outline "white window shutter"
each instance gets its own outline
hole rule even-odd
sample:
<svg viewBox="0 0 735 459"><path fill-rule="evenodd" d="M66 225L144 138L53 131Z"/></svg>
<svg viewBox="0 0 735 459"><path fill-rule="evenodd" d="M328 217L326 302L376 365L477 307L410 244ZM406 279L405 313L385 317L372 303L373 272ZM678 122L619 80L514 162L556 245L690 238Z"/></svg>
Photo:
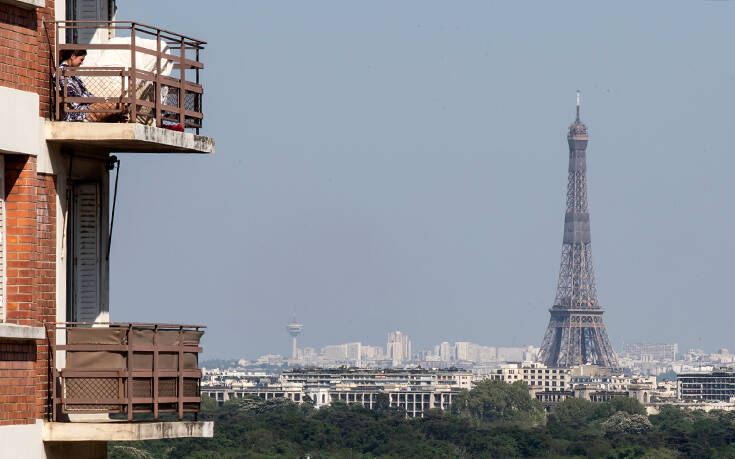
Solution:
<svg viewBox="0 0 735 459"><path fill-rule="evenodd" d="M74 238L73 301L74 321L85 322L95 322L100 312L101 242L100 202L99 183L81 183L75 185L74 220Z"/></svg>

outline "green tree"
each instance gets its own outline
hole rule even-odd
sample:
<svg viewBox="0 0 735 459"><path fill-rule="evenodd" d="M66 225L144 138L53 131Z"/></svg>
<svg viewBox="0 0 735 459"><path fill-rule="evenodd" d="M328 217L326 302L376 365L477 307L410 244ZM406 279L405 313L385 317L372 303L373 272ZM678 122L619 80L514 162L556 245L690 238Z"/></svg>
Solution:
<svg viewBox="0 0 735 459"><path fill-rule="evenodd" d="M565 438L564 432L569 429L578 430L589 424L594 417L597 409L594 404L587 400L578 398L568 398L562 402L556 405L552 408L548 418L548 425L551 432Z"/></svg>
<svg viewBox="0 0 735 459"><path fill-rule="evenodd" d="M521 381L511 384L498 380L486 380L477 384L472 390L463 392L454 399L451 409L453 414L463 417L471 417L480 421L489 422L505 421L518 423L530 426L543 424L545 417L545 413L541 405L537 400L530 397L527 384Z"/></svg>
<svg viewBox="0 0 735 459"><path fill-rule="evenodd" d="M652 424L646 416L639 414L632 414L622 411L618 411L603 422L601 426L603 432L606 436L633 435L643 434L653 430Z"/></svg>
<svg viewBox="0 0 735 459"><path fill-rule="evenodd" d="M637 400L633 398L624 396L617 397L614 397L608 401L598 405L595 414L595 418L600 419L608 418L617 412L624 412L630 414L636 414L644 416L647 415L645 407Z"/></svg>

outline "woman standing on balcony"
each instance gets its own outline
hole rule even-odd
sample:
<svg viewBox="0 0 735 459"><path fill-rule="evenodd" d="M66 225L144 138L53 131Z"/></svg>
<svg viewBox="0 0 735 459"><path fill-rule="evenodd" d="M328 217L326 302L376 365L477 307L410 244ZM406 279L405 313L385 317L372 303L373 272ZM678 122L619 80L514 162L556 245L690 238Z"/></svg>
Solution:
<svg viewBox="0 0 735 459"><path fill-rule="evenodd" d="M80 77L74 75L61 77L60 91L62 95L65 87L67 97L93 97L93 94L88 91ZM61 62L59 66L60 71L67 67L80 67L84 61L87 54L87 50L61 50ZM87 112L69 112L65 111L63 121L87 121ZM88 109L89 104L77 102L70 102L68 105L70 109L75 110Z"/></svg>

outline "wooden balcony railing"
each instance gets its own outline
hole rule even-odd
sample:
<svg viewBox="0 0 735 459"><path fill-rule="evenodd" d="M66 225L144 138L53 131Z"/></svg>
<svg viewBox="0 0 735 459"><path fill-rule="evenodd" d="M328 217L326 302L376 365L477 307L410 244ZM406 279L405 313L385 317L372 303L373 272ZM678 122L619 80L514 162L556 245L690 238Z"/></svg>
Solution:
<svg viewBox="0 0 735 459"><path fill-rule="evenodd" d="M203 350L199 345L204 326L136 323L77 323L67 322L48 325L51 339L52 359L50 366L52 393L51 420L58 421L68 420L68 415L77 413L126 414L130 422L137 413L150 413L156 421L161 413L177 413L180 421L186 413L199 413L201 400L200 389L201 371L198 367L198 354ZM58 370L58 362L64 362L64 368ZM65 344L54 344L57 340Z"/></svg>
<svg viewBox="0 0 735 459"><path fill-rule="evenodd" d="M82 113L85 121L108 122L134 122L179 130L192 129L198 133L203 121L202 105L203 89L200 83L200 72L204 67L200 59L200 53L206 42L162 29L128 21L57 21L56 25L55 62L56 68L54 86L55 103L54 110L56 120L64 120L72 113ZM63 50L87 50L86 65L60 68ZM72 97L68 92L67 78L80 77L92 97ZM60 43L60 37L66 37L66 43Z"/></svg>

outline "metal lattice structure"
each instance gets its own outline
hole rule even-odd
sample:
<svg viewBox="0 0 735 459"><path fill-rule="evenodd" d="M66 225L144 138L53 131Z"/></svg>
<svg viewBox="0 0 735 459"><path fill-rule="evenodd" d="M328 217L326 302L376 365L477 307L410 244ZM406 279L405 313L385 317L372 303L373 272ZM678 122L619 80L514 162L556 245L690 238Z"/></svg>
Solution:
<svg viewBox="0 0 735 459"><path fill-rule="evenodd" d="M602 315L604 311L599 305L591 250L590 225L586 175L586 149L588 141L587 127L581 122L579 114L579 92L577 92L577 110L575 122L570 126L568 135L569 153L569 170L562 253L557 291L554 304L550 311L551 317L541 345L540 360L549 367L562 367L589 364L618 369L619 364L606 330Z"/></svg>

